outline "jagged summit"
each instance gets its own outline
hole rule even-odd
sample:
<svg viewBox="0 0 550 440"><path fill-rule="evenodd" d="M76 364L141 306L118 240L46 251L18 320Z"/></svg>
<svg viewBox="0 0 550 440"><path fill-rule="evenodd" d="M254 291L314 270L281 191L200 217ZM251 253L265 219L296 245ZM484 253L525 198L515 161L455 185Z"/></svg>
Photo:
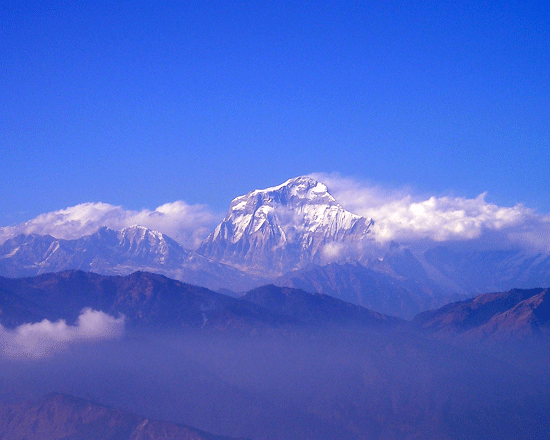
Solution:
<svg viewBox="0 0 550 440"><path fill-rule="evenodd" d="M227 215L199 248L198 253L222 262L239 267L255 270L259 273L274 275L297 268L309 263L321 263L339 258L344 244L358 245L366 238L372 224L372 220L351 213L338 204L325 185L308 176L301 176L288 180L280 185L260 190L255 190L232 201Z"/></svg>
<svg viewBox="0 0 550 440"><path fill-rule="evenodd" d="M73 269L91 270L96 272L121 273L140 268L151 269L158 267L180 267L191 253L182 248L182 246L164 234L136 225L116 231L107 227L102 227L94 233L75 240L58 239L51 236L29 235L21 235L7 241L0 246L0 272L12 276L29 276L54 271Z"/></svg>
<svg viewBox="0 0 550 440"><path fill-rule="evenodd" d="M157 231L138 225L134 225L122 229L116 232L120 245L128 251L137 254L146 254L152 250L161 255L161 258L166 258L171 248L177 248L181 246L168 236Z"/></svg>
<svg viewBox="0 0 550 440"><path fill-rule="evenodd" d="M307 200L314 202L325 203L337 202L329 192L325 184L321 183L310 177L306 176L300 176L288 180L280 185L260 190L255 190L245 195L235 198L232 203L238 203L250 198L252 196L261 195L264 200L271 198L276 202L284 204L292 204L300 201Z"/></svg>

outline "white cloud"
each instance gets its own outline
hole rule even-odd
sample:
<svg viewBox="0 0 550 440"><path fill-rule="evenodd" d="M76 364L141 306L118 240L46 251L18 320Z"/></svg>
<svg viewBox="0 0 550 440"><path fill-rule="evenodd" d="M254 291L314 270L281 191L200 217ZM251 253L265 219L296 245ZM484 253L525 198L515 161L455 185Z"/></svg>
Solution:
<svg viewBox="0 0 550 440"><path fill-rule="evenodd" d="M469 199L461 197L431 197L426 200L415 201L411 196L377 207L365 208L364 212L373 218L377 219L373 230L380 241L393 239L400 240L407 240L413 238L428 238L436 241L459 240L466 240L480 237L484 230L498 230L515 226L524 221L526 217L532 216L532 211L520 205L511 208L496 206L485 201L485 193L473 199Z"/></svg>
<svg viewBox="0 0 550 440"><path fill-rule="evenodd" d="M102 312L86 308L81 313L74 326L67 325L65 319L54 322L45 319L41 322L24 324L13 330L8 330L0 325L0 353L8 358L39 359L66 348L71 343L86 341L96 341L120 338L124 332L124 316L114 318Z"/></svg>
<svg viewBox="0 0 550 440"><path fill-rule="evenodd" d="M410 189L388 190L352 179L333 174L314 174L313 177L326 183L331 193L340 204L353 213L374 219L375 223L372 229L374 238L382 244L392 240L409 244L423 240L428 240L436 242L482 240L489 236L495 246L510 246L511 244L538 250L550 250L550 217L541 215L531 209L519 204L512 207L502 207L486 201L486 192L473 199L462 197L436 196L424 197L414 195Z"/></svg>
<svg viewBox="0 0 550 440"><path fill-rule="evenodd" d="M196 248L200 243L213 228L219 218L204 205L190 205L182 201L177 201L159 206L155 210L144 209L140 211L127 210L121 207L99 202L95 203L85 203L64 209L40 215L34 219L15 226L0 227L0 243L11 237L21 234L49 234L57 238L68 239L73 239L96 232L100 227L105 226L116 230L137 224L159 231L166 234L188 248Z"/></svg>
<svg viewBox="0 0 550 440"><path fill-rule="evenodd" d="M520 204L508 208L487 202L485 192L474 198L443 196L423 196L416 194L409 188L389 189L334 174L312 174L314 178L325 183L338 202L353 213L374 219L371 236L379 243L384 244L394 240L411 246L425 240L432 242L454 241L476 243L485 240L485 245L497 247L522 246L528 249L550 251L550 216L541 215ZM116 230L137 224L162 232L173 238L187 248L195 249L215 226L222 216L214 213L205 205L190 205L182 201L175 201L158 207L154 210L146 209L135 211L103 203L86 203L41 215L32 220L16 226L0 227L0 243L11 237L24 233L50 234L57 238L74 239L94 232L103 225ZM342 253L344 249L328 248L324 250L325 258Z"/></svg>
<svg viewBox="0 0 550 440"><path fill-rule="evenodd" d="M325 261L337 261L341 256L344 250L344 244L336 242L330 242L323 246L321 252L322 255Z"/></svg>

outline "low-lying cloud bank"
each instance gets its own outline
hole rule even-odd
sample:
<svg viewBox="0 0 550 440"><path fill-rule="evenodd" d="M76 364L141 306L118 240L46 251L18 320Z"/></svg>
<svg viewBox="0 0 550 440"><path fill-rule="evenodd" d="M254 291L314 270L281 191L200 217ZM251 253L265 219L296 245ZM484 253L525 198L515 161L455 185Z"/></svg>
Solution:
<svg viewBox="0 0 550 440"><path fill-rule="evenodd" d="M9 330L0 325L0 355L14 359L39 359L66 348L70 343L115 339L123 336L125 327L125 316L115 318L102 312L87 308L83 309L74 326L68 325L65 320L53 322L46 319L37 323L29 323L19 326L13 330Z"/></svg>
<svg viewBox="0 0 550 440"><path fill-rule="evenodd" d="M22 234L48 234L60 239L75 239L96 232L100 227L105 226L117 230L137 224L163 233L174 239L187 248L196 248L213 228L218 220L217 216L204 205L189 205L182 200L162 205L153 210L145 209L139 211L127 210L122 207L99 202L95 203L85 203L64 209L40 215L34 219L15 226L0 227L0 244L9 238Z"/></svg>
<svg viewBox="0 0 550 440"><path fill-rule="evenodd" d="M325 183L336 200L345 208L356 214L372 218L375 223L372 229L374 239L382 244L393 240L407 244L428 240L434 242L461 241L475 241L485 246L496 247L518 246L538 251L550 251L550 216L538 214L533 210L520 204L510 207L503 207L487 202L485 192L473 199L462 197L434 197L424 198L414 195L407 189L390 191L352 179L333 174L313 174L314 178Z"/></svg>

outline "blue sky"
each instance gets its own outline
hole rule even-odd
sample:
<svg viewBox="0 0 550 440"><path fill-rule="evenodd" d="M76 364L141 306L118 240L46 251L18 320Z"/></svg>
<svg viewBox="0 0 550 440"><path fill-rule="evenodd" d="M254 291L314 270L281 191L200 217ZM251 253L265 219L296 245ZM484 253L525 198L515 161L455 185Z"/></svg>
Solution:
<svg viewBox="0 0 550 440"><path fill-rule="evenodd" d="M207 204L213 211L225 211L231 198L254 189L278 184L291 177L314 172L333 173L389 188L409 187L419 194L473 197L488 190L487 201L508 207L520 202L543 213L550 212L548 174L550 159L550 7L542 2L351 2L162 2L95 2L85 5L67 1L0 2L0 147L0 225L16 224L43 213L86 202L103 202L138 210L177 200Z"/></svg>

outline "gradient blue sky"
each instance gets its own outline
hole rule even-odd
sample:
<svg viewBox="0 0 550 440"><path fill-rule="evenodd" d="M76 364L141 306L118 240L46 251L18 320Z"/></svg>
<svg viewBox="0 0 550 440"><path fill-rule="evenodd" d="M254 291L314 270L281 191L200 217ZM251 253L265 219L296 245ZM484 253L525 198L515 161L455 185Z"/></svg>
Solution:
<svg viewBox="0 0 550 440"><path fill-rule="evenodd" d="M95 1L86 5L71 1L0 2L0 225L15 224L46 212L90 201L101 201L130 209L151 208L176 200L207 204L215 211L225 211L231 199L250 190L279 184L288 178L313 172L332 172L391 188L410 186L418 193L472 197L488 190L488 201L508 206L521 202L543 213L550 213L550 7L547 2L473 1L357 2L353 1L277 2L202 1L190 2L142 1Z"/></svg>

